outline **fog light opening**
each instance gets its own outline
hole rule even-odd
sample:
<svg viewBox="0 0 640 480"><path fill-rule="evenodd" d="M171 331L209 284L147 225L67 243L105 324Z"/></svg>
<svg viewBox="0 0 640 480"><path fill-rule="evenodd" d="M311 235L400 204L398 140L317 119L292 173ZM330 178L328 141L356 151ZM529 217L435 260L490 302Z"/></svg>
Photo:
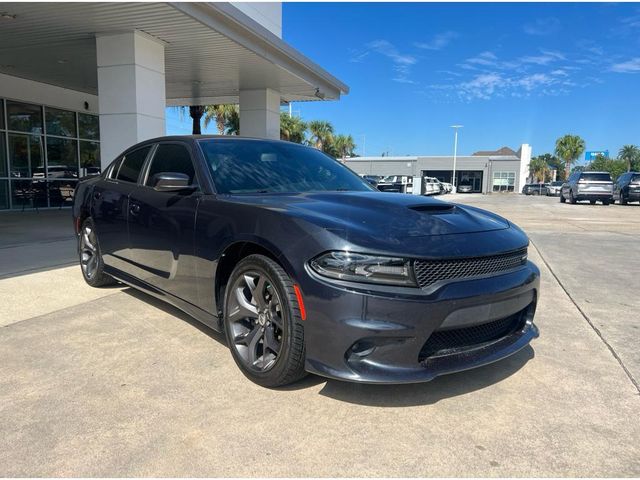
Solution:
<svg viewBox="0 0 640 480"><path fill-rule="evenodd" d="M369 355L374 351L376 346L370 341L363 340L358 342L354 343L350 349L352 355L359 357L365 357Z"/></svg>

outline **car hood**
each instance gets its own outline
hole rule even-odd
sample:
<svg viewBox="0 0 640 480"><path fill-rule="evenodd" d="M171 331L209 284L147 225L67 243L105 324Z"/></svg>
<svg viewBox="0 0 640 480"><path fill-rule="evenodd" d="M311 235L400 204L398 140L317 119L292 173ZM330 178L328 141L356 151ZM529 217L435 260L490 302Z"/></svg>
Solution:
<svg viewBox="0 0 640 480"><path fill-rule="evenodd" d="M248 203L308 221L330 231L398 239L409 237L423 237L441 235L464 234L507 229L511 226L508 221L497 215L477 208L450 203L426 197L395 193L373 192L324 192L318 193L248 195L236 195L232 200L244 203Z"/></svg>

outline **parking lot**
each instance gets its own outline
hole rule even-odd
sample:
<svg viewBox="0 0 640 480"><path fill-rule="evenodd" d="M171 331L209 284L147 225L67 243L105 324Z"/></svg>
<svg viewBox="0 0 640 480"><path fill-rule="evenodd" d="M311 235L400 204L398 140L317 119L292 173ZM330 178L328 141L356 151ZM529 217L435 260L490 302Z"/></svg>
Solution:
<svg viewBox="0 0 640 480"><path fill-rule="evenodd" d="M514 195L455 195L441 198L471 204L500 213L524 228L531 238L530 258L541 268L542 294L535 319L542 334L530 347L499 363L415 385L377 386L344 383L311 376L287 389L269 390L250 383L237 369L220 336L175 309L129 288L92 289L84 285L79 268L72 264L74 245L68 211L34 212L26 217L0 216L3 232L0 254L0 476L609 476L640 476L640 306L639 285L635 278L640 270L640 206L561 205L557 198ZM22 230L45 231L37 240Z"/></svg>

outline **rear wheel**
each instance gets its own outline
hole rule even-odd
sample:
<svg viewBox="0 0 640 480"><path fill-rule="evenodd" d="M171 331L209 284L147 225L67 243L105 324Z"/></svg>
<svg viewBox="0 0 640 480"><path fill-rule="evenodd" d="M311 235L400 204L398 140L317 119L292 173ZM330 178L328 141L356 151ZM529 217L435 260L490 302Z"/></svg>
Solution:
<svg viewBox="0 0 640 480"><path fill-rule="evenodd" d="M596 201L594 200L590 200L590 204L593 205L597 204L596 203Z"/></svg>
<svg viewBox="0 0 640 480"><path fill-rule="evenodd" d="M566 203L566 200L564 196L561 191L560 196L560 203Z"/></svg>
<svg viewBox="0 0 640 480"><path fill-rule="evenodd" d="M115 279L104 272L104 264L102 259L96 230L91 219L87 219L83 222L79 236L79 253L81 270L86 283L93 287L100 287L116 283Z"/></svg>
<svg viewBox="0 0 640 480"><path fill-rule="evenodd" d="M603 205L608 206L611 202L611 200L604 200L602 201Z"/></svg>
<svg viewBox="0 0 640 480"><path fill-rule="evenodd" d="M292 281L280 265L269 258L261 255L251 255L239 262L232 273L226 288L223 321L228 344L234 359L244 375L257 384L267 387L278 387L297 381L305 376L304 363L305 359L304 336L299 307Z"/></svg>
<svg viewBox="0 0 640 480"><path fill-rule="evenodd" d="M570 190L569 193L569 200L571 204L576 204L577 202L577 201L573 194L572 190Z"/></svg>
<svg viewBox="0 0 640 480"><path fill-rule="evenodd" d="M620 204L622 205L626 205L628 202L624 194L625 193L621 191L620 194Z"/></svg>

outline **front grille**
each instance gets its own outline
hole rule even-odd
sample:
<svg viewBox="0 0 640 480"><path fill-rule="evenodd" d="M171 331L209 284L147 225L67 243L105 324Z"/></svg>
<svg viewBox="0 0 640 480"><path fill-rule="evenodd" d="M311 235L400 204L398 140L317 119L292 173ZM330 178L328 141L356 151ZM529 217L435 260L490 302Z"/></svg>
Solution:
<svg viewBox="0 0 640 480"><path fill-rule="evenodd" d="M449 330L437 331L431 334L427 341L423 346L419 354L420 363L430 357L454 353L457 351L481 346L499 339L516 331L524 325L527 308L526 309L508 317L479 325Z"/></svg>
<svg viewBox="0 0 640 480"><path fill-rule="evenodd" d="M445 280L464 279L497 273L516 268L525 262L528 249L524 248L519 250L503 254L489 256L459 259L433 260L416 260L414 263L414 270L417 282L420 288L424 288L432 285L437 282Z"/></svg>

